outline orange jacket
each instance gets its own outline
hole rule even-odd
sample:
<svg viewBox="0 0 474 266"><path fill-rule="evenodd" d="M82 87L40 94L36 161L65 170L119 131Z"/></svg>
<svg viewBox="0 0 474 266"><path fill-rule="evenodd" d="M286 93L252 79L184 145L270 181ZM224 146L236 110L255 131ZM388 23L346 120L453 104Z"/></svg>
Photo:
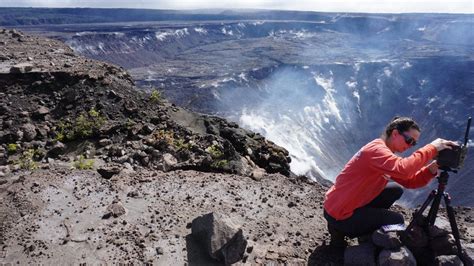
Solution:
<svg viewBox="0 0 474 266"><path fill-rule="evenodd" d="M352 215L354 210L367 204L380 194L390 179L408 188L416 188L424 186L435 176L425 165L436 156L437 150L433 145L429 144L415 151L411 156L404 158L397 156L388 148L383 140L379 138L372 141L360 149L349 161L341 172L337 177L335 183L326 193L325 198L324 207L328 214L337 220L344 220Z"/></svg>

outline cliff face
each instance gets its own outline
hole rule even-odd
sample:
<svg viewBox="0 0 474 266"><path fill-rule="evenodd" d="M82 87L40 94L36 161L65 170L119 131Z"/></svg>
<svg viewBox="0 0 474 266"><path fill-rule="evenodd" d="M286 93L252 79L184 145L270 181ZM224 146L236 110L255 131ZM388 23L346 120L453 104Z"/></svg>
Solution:
<svg viewBox="0 0 474 266"><path fill-rule="evenodd" d="M56 159L68 161L81 156L93 158L102 163L119 163L131 168L143 167L162 170L183 169L224 172L259 177L266 171L290 175L288 151L266 140L260 135L240 128L235 124L219 118L192 113L168 103L157 91L147 94L139 92L135 87L130 77L122 68L77 56L65 45L57 41L25 35L19 32L3 30L0 34L1 44L0 86L2 87L0 105L0 120L2 127L0 131L0 162L13 168L22 167L17 161L31 159L33 164L40 164ZM33 154L32 158L27 158L29 152Z"/></svg>

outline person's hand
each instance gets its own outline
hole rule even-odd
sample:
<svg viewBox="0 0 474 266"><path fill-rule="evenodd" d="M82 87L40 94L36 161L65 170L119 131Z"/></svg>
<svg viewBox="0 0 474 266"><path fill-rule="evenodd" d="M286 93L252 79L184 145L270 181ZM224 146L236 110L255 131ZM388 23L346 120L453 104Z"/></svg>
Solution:
<svg viewBox="0 0 474 266"><path fill-rule="evenodd" d="M427 167L430 171L433 174L437 174L439 166L440 165L438 165L436 160L434 160L434 161L430 163Z"/></svg>
<svg viewBox="0 0 474 266"><path fill-rule="evenodd" d="M436 148L438 152L445 149L452 149L453 146L458 146L458 144L456 142L443 139L439 138L430 143Z"/></svg>

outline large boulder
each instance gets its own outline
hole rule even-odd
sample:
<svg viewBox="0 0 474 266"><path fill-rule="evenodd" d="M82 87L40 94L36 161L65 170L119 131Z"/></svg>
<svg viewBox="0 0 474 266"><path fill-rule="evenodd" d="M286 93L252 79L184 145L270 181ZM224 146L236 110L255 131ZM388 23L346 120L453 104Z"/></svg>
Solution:
<svg viewBox="0 0 474 266"><path fill-rule="evenodd" d="M351 246L346 248L344 254L344 265L375 265L375 254L376 248L371 242L365 242L359 245Z"/></svg>
<svg viewBox="0 0 474 266"><path fill-rule="evenodd" d="M195 218L192 222L192 236L200 242L206 247L207 251L212 258L222 262L227 265L238 262L238 261L242 260L246 247L247 243L246 239L243 235L242 229L235 225L229 218L217 213L211 213Z"/></svg>
<svg viewBox="0 0 474 266"><path fill-rule="evenodd" d="M414 256L410 250L407 247L403 246L398 249L385 249L381 251L378 257L378 265L385 266L415 266L417 265L416 260Z"/></svg>

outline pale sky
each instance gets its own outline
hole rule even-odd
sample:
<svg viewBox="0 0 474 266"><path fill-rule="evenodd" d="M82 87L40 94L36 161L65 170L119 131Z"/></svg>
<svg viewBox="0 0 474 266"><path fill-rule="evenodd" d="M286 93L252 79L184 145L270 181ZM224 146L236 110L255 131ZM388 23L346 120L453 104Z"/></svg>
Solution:
<svg viewBox="0 0 474 266"><path fill-rule="evenodd" d="M405 13L409 12L438 13L474 13L474 0L363 0L254 0L113 0L15 0L0 0L0 7L87 7L116 8L120 7L127 8L164 9L192 9L227 8L225 9L240 8L271 9L334 12L357 12L380 13Z"/></svg>

